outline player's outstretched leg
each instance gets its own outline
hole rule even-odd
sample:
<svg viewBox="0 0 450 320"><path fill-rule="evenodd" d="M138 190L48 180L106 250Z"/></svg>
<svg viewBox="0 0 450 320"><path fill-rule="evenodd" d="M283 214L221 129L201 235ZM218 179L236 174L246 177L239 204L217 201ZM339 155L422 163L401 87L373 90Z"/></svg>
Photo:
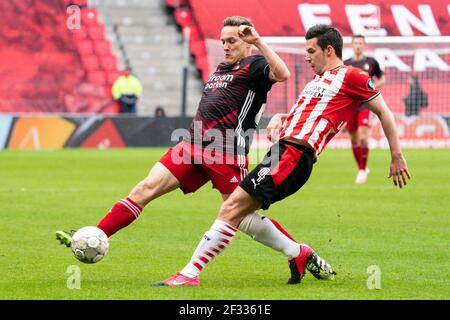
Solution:
<svg viewBox="0 0 450 320"><path fill-rule="evenodd" d="M200 286L200 281L199 276L201 272L211 260L222 252L231 243L235 236L237 229L223 221L216 219L214 223L201 239L188 264L179 272L165 280L158 282L152 283L153 286Z"/></svg>
<svg viewBox="0 0 450 320"><path fill-rule="evenodd" d="M291 276L288 280L287 284L297 284L301 282L307 270L316 278L322 280L330 280L334 279L334 275L337 273L332 270L332 266L323 259L317 255L313 249L307 245L303 244L300 244L300 254L295 258L289 260L289 264L291 272Z"/></svg>
<svg viewBox="0 0 450 320"><path fill-rule="evenodd" d="M60 243L65 245L68 247L70 247L72 241L72 237L75 232L75 230L69 231L71 232L67 231L59 230L60 231L56 231L56 239L61 242Z"/></svg>

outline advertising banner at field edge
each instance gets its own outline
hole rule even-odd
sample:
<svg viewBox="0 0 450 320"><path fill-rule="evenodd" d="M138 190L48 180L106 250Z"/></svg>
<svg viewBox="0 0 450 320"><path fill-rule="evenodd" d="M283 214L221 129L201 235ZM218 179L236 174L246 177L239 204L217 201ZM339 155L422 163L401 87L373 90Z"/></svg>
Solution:
<svg viewBox="0 0 450 320"><path fill-rule="evenodd" d="M192 118L155 118L131 116L103 116L99 115L87 116L15 116L11 115L7 117L3 116L0 119L0 135L3 141L0 145L0 149L29 150L55 150L63 148L90 148L105 149L112 148L172 146L179 141L179 136L175 134L180 129L188 129ZM450 148L450 116L434 115L413 116L409 117L396 113L397 130L403 147L412 148ZM387 142L379 122L375 116L372 120L370 145L374 148L387 148ZM265 128L270 118L262 118L260 125L253 138L252 148L266 148L270 146L270 142L266 138ZM345 148L350 147L350 140L344 129L330 143L327 147L336 148Z"/></svg>

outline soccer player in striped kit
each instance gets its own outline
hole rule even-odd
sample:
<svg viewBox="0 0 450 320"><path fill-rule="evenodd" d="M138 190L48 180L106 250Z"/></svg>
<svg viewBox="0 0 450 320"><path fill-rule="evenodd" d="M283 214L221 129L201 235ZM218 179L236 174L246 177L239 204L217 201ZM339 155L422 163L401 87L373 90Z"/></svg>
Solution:
<svg viewBox="0 0 450 320"><path fill-rule="evenodd" d="M224 20L221 35L224 57L224 62L220 64L205 86L202 97L188 136L183 141L172 148L155 164L145 179L136 185L126 199L119 200L97 225L109 237L130 224L139 217L143 208L153 200L167 193L179 188L185 193L194 192L210 180L225 200L238 185L248 172L249 132L257 127L261 115L264 110L267 95L273 84L287 80L290 75L288 68L279 56L262 40L249 19L237 15ZM299 244L275 221L255 212L246 223L244 231L257 241L284 253L291 260L300 253ZM69 247L72 233L60 230L56 232L56 238ZM212 153L208 148L211 142L210 132L214 133L216 148ZM253 45L260 51L260 55L251 55ZM274 236L279 240L275 245L271 240ZM198 285L195 278L189 285ZM217 145L217 138L223 142Z"/></svg>
<svg viewBox="0 0 450 320"><path fill-rule="evenodd" d="M351 137L352 149L354 157L358 166L358 172L355 181L356 184L363 184L367 181L369 170L367 166L369 150L370 124L370 110L366 107L364 103L361 103L352 113L346 127ZM344 64L359 68L364 71L366 71L373 81L373 84L376 89L380 89L385 84L385 76L378 63L374 58L364 55L365 36L361 35L354 35L352 38L352 47L354 52L354 56L344 61Z"/></svg>
<svg viewBox="0 0 450 320"><path fill-rule="evenodd" d="M401 150L393 116L380 93L373 85L372 80L366 72L351 66L345 66L342 61L342 37L336 28L326 25L315 25L308 30L306 36L306 59L316 74L312 81L307 84L288 114L278 114L272 118L268 126L268 138L273 141L278 140L271 148L263 161L250 172L222 205L217 218L211 228L200 241L189 263L180 272L159 284L172 285L187 285L199 281L199 274L211 260L226 249L232 241L238 229L244 230L251 216L259 209L266 209L272 204L285 198L299 190L306 182L310 176L315 159L323 150L327 144L344 125L349 116L360 102L364 102L379 118L390 147L391 159L389 177L393 178L394 184L402 188L410 177L406 163ZM318 279L333 279L334 273L331 266L318 256L310 246L301 243L299 255L290 261L291 278L299 282L308 270ZM266 242L278 243L276 236L267 236Z"/></svg>

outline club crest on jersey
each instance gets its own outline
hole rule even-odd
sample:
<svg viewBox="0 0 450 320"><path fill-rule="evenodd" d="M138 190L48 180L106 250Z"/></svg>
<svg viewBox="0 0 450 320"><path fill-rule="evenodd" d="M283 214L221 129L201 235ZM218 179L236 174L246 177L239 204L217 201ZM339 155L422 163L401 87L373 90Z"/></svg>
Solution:
<svg viewBox="0 0 450 320"><path fill-rule="evenodd" d="M367 88L372 91L375 90L375 87L373 82L372 79L369 79L367 83Z"/></svg>

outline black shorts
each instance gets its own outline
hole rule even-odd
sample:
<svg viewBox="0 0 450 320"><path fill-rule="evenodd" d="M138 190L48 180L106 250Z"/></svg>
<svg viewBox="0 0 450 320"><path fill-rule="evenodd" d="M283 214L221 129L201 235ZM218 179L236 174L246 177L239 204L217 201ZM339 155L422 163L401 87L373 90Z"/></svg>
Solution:
<svg viewBox="0 0 450 320"><path fill-rule="evenodd" d="M311 173L315 157L314 151L312 149L287 141L282 140L274 144L266 155L263 161L258 165L244 178L239 185L256 200L261 203L261 208L265 210L272 204L285 198L299 190L306 182L309 178Z"/></svg>

